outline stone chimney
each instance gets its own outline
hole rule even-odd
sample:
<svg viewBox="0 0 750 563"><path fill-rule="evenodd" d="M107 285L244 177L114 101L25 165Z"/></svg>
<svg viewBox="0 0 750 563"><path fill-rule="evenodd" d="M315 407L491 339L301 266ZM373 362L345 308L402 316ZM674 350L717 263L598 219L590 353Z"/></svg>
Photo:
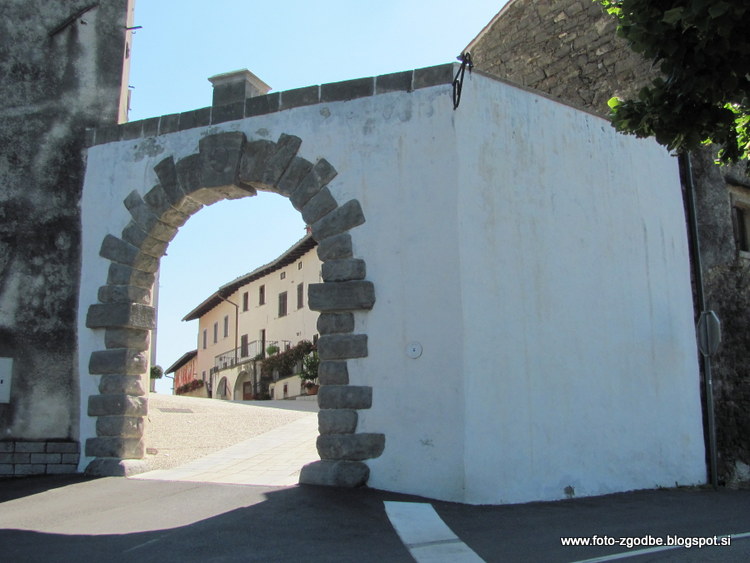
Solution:
<svg viewBox="0 0 750 563"><path fill-rule="evenodd" d="M254 97L264 95L272 88L255 75L246 69L241 70L220 74L213 76L208 79L213 84L213 95L212 106L218 106L225 105L230 103L242 101L249 97Z"/></svg>

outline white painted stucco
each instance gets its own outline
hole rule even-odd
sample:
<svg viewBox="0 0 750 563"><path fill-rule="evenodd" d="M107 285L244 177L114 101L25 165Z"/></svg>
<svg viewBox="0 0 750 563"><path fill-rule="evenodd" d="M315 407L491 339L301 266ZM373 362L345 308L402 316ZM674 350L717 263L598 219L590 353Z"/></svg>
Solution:
<svg viewBox="0 0 750 563"><path fill-rule="evenodd" d="M351 231L355 256L364 259L377 296L373 311L356 314L357 332L368 334L369 357L348 362L351 384L373 386L373 408L360 412L358 431L386 434L384 455L369 462L372 487L456 501L494 503L564 498L570 486L577 496L705 481L705 470L687 250L676 162L654 143L617 135L604 120L477 74L465 82L460 109L452 109L450 85L305 107L150 139L108 144L90 149L82 207L84 242L79 324L81 374L86 374L90 352L103 348L101 335L84 327L86 310L105 281L109 262L97 255L105 233L118 236L130 218L121 202L132 188L146 193L157 181L151 167L168 154L178 158L197 152L199 137L224 130L241 130L251 139L276 139L284 132L303 139L299 155L309 160L327 159L339 172L328 188L340 204L354 197L361 203L367 222ZM92 376L82 375L81 405L97 390ZM81 438L93 435L93 422L82 409ZM421 357L410 359L406 347L414 341L422 345Z"/></svg>

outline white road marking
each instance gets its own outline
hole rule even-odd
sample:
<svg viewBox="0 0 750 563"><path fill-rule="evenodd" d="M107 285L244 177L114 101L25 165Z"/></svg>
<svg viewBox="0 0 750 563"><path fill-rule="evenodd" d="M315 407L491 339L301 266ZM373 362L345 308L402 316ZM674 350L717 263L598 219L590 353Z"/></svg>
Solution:
<svg viewBox="0 0 750 563"><path fill-rule="evenodd" d="M576 561L572 563L602 563L610 561L635 557L642 555L664 551L679 549L689 549L682 546L677 545L675 546L657 546L650 548L641 549L588 559ZM750 532L745 533L729 534L721 536L717 536L718 538L731 537L732 540L739 539L750 538ZM721 548L725 546L707 546L701 549L708 549L711 547Z"/></svg>
<svg viewBox="0 0 750 563"><path fill-rule="evenodd" d="M453 532L442 520L431 505L426 503L415 503L384 501L385 509L392 525L414 559L419 563L484 563L482 559L456 536Z"/></svg>

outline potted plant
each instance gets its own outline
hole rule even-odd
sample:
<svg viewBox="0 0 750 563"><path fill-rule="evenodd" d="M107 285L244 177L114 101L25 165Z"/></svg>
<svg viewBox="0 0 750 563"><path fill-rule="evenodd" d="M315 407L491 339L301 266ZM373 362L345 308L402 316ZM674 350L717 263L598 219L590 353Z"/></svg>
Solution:
<svg viewBox="0 0 750 563"><path fill-rule="evenodd" d="M318 369L320 361L317 351L314 350L302 359L302 371L299 376L303 381L303 385L309 395L313 395L317 394L319 386L317 383L318 373Z"/></svg>

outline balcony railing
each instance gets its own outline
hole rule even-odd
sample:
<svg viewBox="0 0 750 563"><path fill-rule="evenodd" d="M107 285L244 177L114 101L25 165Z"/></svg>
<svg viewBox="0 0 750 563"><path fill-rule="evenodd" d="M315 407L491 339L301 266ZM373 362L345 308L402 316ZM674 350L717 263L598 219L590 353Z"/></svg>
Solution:
<svg viewBox="0 0 750 563"><path fill-rule="evenodd" d="M259 357L265 357L267 348L271 346L279 347L279 351L283 352L291 347L291 342L286 340L278 341L263 341L257 340L247 343L247 346L241 346L236 349L232 349L216 356L215 357L214 367L212 371L215 373L222 370L249 362Z"/></svg>

